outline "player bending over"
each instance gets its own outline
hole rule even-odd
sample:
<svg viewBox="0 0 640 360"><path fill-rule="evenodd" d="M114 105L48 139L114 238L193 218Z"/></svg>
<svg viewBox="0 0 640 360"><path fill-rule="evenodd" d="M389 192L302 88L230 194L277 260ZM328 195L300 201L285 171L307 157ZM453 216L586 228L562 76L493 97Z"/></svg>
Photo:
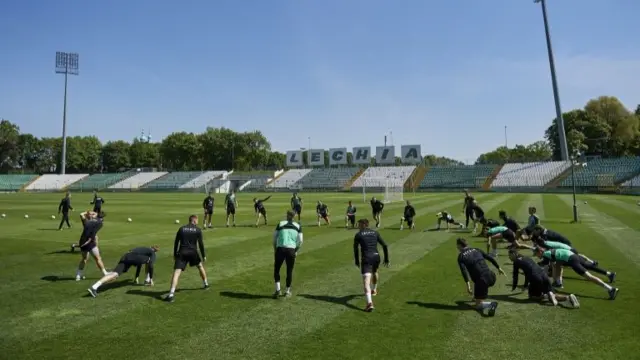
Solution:
<svg viewBox="0 0 640 360"><path fill-rule="evenodd" d="M298 194L297 192L294 192L292 197L291 200L291 208L296 216L297 216L299 222L301 221L302 205L302 199Z"/></svg>
<svg viewBox="0 0 640 360"><path fill-rule="evenodd" d="M597 266L598 262L589 258L585 255L580 253L574 248L568 245L559 242L549 241L544 241L541 237L533 239L535 245L539 247L543 247L547 249L563 249L568 250L579 256L582 260L593 265L593 266ZM532 250L535 247L531 247Z"/></svg>
<svg viewBox="0 0 640 360"><path fill-rule="evenodd" d="M157 245L150 247L139 247L131 250L121 257L117 265L114 270L106 275L89 288L88 291L92 297L96 297L98 288L104 284L105 284L115 280L121 275L127 272L131 266L136 266L135 282L138 283L138 279L142 265L145 265L147 277L146 276L145 285L152 286L153 284L153 280L154 264L156 260L156 253L159 249Z"/></svg>
<svg viewBox="0 0 640 360"><path fill-rule="evenodd" d="M505 240L510 244L508 248L521 247L516 238L516 233L512 230L504 226L496 226L490 228L486 231L487 239L487 252L491 254L491 256L496 257L497 255L497 244L498 240Z"/></svg>
<svg viewBox="0 0 640 360"><path fill-rule="evenodd" d="M81 258L76 273L76 282L84 279L83 272L90 255L94 260L99 270L105 275L108 273L106 270L101 257L98 245L98 238L97 234L103 225L103 220L105 216L104 212L98 214L89 210L80 215L83 222L83 230L79 241L78 246L81 251Z"/></svg>
<svg viewBox="0 0 640 360"><path fill-rule="evenodd" d="M209 288L206 272L202 263L206 258L205 250L203 242L203 237L201 229L197 227L198 219L197 215L190 215L188 224L180 227L175 238L173 251L175 260L174 265L174 270L171 281L171 286L169 294L165 297L165 301L170 302L174 302L175 298L175 292L179 282L179 278L188 265L192 267L197 266L201 278L203 282L204 289ZM198 255L198 247L200 251Z"/></svg>
<svg viewBox="0 0 640 360"><path fill-rule="evenodd" d="M225 197L226 219L226 227L229 227L229 222L230 216L232 219L232 224L234 228L236 225L235 218L236 210L238 206L237 200L236 197L235 190L231 190Z"/></svg>
<svg viewBox="0 0 640 360"><path fill-rule="evenodd" d="M356 212L357 210L355 206L353 206L351 201L349 201L348 204L346 211L345 220L345 228L349 228L349 226L354 229L355 225L355 220Z"/></svg>
<svg viewBox="0 0 640 360"><path fill-rule="evenodd" d="M373 218L376 222L376 228L380 227L381 220L381 216L384 208L384 203L383 203L374 197L373 196L370 202L372 211Z"/></svg>
<svg viewBox="0 0 640 360"><path fill-rule="evenodd" d="M297 253L302 245L303 241L303 236L301 224L294 222L295 211L287 211L286 220L279 223L276 228L273 237L273 244L275 256L274 267L274 273L275 291L273 295L274 299L278 298L281 294L280 271L283 263L286 263L286 289L285 296L290 298L293 274Z"/></svg>
<svg viewBox="0 0 640 360"><path fill-rule="evenodd" d="M531 239L541 238L546 241L550 241L559 242L570 246L572 245L571 241L564 236L554 231L545 228L541 225L535 225L531 233Z"/></svg>
<svg viewBox="0 0 640 360"><path fill-rule="evenodd" d="M377 231L369 229L369 221L366 219L359 219L358 224L359 232L355 235L353 247L354 253L354 258L356 267L360 268L363 280L364 291L367 303L364 311L371 312L374 310L374 305L372 300L372 296L377 295L377 285L379 281L379 276L378 269L381 261L377 246L378 243L382 246L384 255L384 266L389 267L389 261L388 246Z"/></svg>
<svg viewBox="0 0 640 360"><path fill-rule="evenodd" d="M407 224L411 230L415 229L415 224L414 220L413 220L416 215L416 213L415 208L411 205L410 201L406 200L406 205L403 212L403 215L400 220L400 230L403 230L403 225L406 220Z"/></svg>
<svg viewBox="0 0 640 360"><path fill-rule="evenodd" d="M265 202L271 198L271 196L269 196L264 199L260 199L254 198L253 200L254 204L254 208L256 216L256 227L259 226L259 222L261 218L264 218L264 225L267 225L267 216L266 209L264 205L264 201Z"/></svg>
<svg viewBox="0 0 640 360"><path fill-rule="evenodd" d="M436 213L437 221L437 226L436 230L440 230L441 228L441 222L445 222L447 226L447 230L450 230L450 226L453 225L458 227L463 230L464 226L462 223L456 221L448 212L444 211Z"/></svg>
<svg viewBox="0 0 640 360"><path fill-rule="evenodd" d="M212 215L214 211L214 200L215 202L214 196L213 198L210 191L207 196L203 201L203 204L202 204L204 212L203 221L203 228L211 228L212 226Z"/></svg>
<svg viewBox="0 0 640 360"><path fill-rule="evenodd" d="M467 292L474 297L475 304L478 311L482 312L488 308L488 316L494 316L498 305L496 301L486 301L488 294L489 288L496 284L496 274L490 270L485 261L490 261L500 274L505 274L495 259L488 255L480 249L469 247L467 241L462 238L458 238L456 244L459 252L458 263L462 276L466 284ZM470 278L474 285L474 290L471 289Z"/></svg>
<svg viewBox="0 0 640 360"><path fill-rule="evenodd" d="M513 264L513 272L512 291L515 291L518 284L519 271L522 270L525 276L525 287L528 283L528 295L530 300L543 301L547 299L555 306L560 302L568 301L574 308L579 308L580 304L577 298L574 294L567 295L555 294L548 277L545 272L533 259L521 255L515 249L509 250L509 257Z"/></svg>
<svg viewBox="0 0 640 360"><path fill-rule="evenodd" d="M473 233L474 235L478 233L477 230L478 224L482 225L481 231L480 229L480 234L483 234L486 229L486 225L487 221L485 217L485 213L483 209L476 203L474 202L472 205L472 210L474 214L474 228Z"/></svg>
<svg viewBox="0 0 640 360"><path fill-rule="evenodd" d="M507 215L506 211L500 209L499 213L499 217L503 222L503 226L504 226L511 230L516 236L516 238L520 238L521 231L522 233L521 227L517 221L511 217Z"/></svg>
<svg viewBox="0 0 640 360"><path fill-rule="evenodd" d="M320 228L321 224L321 219L323 219L327 225L331 225L329 214L329 210L326 204L325 204L318 200L316 208L317 219L317 223Z"/></svg>

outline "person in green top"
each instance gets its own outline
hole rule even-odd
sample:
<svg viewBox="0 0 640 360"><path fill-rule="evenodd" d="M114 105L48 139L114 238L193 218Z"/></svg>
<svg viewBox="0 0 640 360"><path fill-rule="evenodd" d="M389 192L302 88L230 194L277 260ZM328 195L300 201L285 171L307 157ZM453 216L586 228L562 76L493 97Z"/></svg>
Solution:
<svg viewBox="0 0 640 360"><path fill-rule="evenodd" d="M355 220L356 212L357 210L355 206L353 206L351 201L349 201L348 204L346 211L345 222L345 228L349 228L350 224L351 228L355 228Z"/></svg>
<svg viewBox="0 0 640 360"><path fill-rule="evenodd" d="M516 248L521 246L516 239L516 234L510 229L505 226L500 225L489 228L490 229L486 230L487 242L487 251L491 256L496 257L497 255L497 244L498 240L507 240L510 244L509 248Z"/></svg>
<svg viewBox="0 0 640 360"><path fill-rule="evenodd" d="M541 265L547 265L551 263L554 263L561 266L569 266L579 275L587 280L599 285L606 289L611 300L615 299L619 290L606 283L599 278L589 273L588 269L608 276L611 283L613 283L615 279L615 274L601 269L585 262L578 256L569 250L563 249L550 249L543 247L538 247L535 251L536 255L542 259ZM554 275L558 274L554 271Z"/></svg>
<svg viewBox="0 0 640 360"><path fill-rule="evenodd" d="M303 242L303 236L301 224L294 222L295 213L289 209L286 214L286 220L279 222L275 230L273 237L273 244L275 255L274 271L275 291L272 297L277 298L281 295L280 270L283 264L286 263L286 288L285 297L291 297L291 287L294 267L297 254Z"/></svg>
<svg viewBox="0 0 640 360"><path fill-rule="evenodd" d="M229 221L230 217L232 218L233 226L234 227L236 226L235 219L236 210L238 206L237 200L236 197L235 190L231 190L226 196L224 201L226 210L226 227L229 227Z"/></svg>
<svg viewBox="0 0 640 360"><path fill-rule="evenodd" d="M297 217L299 223L301 220L302 204L302 200L300 196L299 196L297 192L295 192L292 197L291 200L291 208Z"/></svg>
<svg viewBox="0 0 640 360"><path fill-rule="evenodd" d="M585 255L580 253L574 248L566 244L558 242L552 241L546 241L541 238L537 238L533 241L535 245L549 249L561 249L568 250L579 256L583 260L596 266L599 265L597 261L591 259Z"/></svg>

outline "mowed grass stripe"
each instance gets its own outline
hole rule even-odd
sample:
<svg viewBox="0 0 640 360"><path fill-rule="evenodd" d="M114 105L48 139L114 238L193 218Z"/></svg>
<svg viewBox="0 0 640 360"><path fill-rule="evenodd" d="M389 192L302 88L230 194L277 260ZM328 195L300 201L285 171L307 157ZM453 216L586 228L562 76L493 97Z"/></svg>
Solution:
<svg viewBox="0 0 640 360"><path fill-rule="evenodd" d="M591 196L588 203L592 208L599 209L599 211L604 213L622 223L627 227L635 231L640 231L640 223L637 221L640 216L640 206L624 201L618 199L601 196ZM593 221L593 219L589 218L587 220Z"/></svg>

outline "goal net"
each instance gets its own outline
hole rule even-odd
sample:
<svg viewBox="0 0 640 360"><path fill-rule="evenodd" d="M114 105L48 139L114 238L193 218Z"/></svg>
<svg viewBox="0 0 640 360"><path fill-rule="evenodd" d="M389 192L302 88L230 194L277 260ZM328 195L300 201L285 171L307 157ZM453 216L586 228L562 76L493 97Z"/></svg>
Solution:
<svg viewBox="0 0 640 360"><path fill-rule="evenodd" d="M367 191L370 197L375 196L380 193L383 193L383 198L381 199L383 203L401 202L404 201L404 185L405 179L390 177L384 178L369 178L364 181L362 189L363 193L363 201L367 203Z"/></svg>

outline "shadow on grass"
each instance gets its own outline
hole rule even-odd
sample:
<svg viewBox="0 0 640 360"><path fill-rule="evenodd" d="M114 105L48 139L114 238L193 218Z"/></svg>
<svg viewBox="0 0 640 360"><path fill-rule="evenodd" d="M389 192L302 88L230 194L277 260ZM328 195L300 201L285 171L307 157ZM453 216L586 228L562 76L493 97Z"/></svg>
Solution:
<svg viewBox="0 0 640 360"><path fill-rule="evenodd" d="M39 279L41 280L50 282L67 281L75 281L75 277L65 277L53 275L47 275L49 276L44 276Z"/></svg>
<svg viewBox="0 0 640 360"><path fill-rule="evenodd" d="M104 291L116 289L127 286L133 285L135 283L131 280L124 280L122 281L114 282L105 284L100 287L99 292L99 293L103 293ZM92 297L91 295L87 293L84 297Z"/></svg>
<svg viewBox="0 0 640 360"><path fill-rule="evenodd" d="M35 230L42 231L58 231L58 229L56 228L38 228Z"/></svg>
<svg viewBox="0 0 640 360"><path fill-rule="evenodd" d="M301 294L297 296L307 299L326 302L335 304L342 305L350 309L361 311L365 310L349 303L349 301L353 300L361 295L350 295L339 297L324 295L319 295Z"/></svg>
<svg viewBox="0 0 640 360"><path fill-rule="evenodd" d="M437 310L454 311L475 311L483 317L489 317L488 315L480 311L476 308L469 302L461 301L456 301L454 305L450 304L434 303L428 303L416 301L409 301L405 303L410 305L414 305L425 308Z"/></svg>
<svg viewBox="0 0 640 360"><path fill-rule="evenodd" d="M271 296L260 294L253 294L241 292L240 292L221 291L219 294L224 297L239 299L248 300L270 299L273 299L273 296Z"/></svg>
<svg viewBox="0 0 640 360"><path fill-rule="evenodd" d="M142 290L134 289L126 292L127 295L133 295L154 298L158 300L163 300L164 296L163 295L170 293L166 290ZM176 292L177 293L188 291L203 290L202 288L190 288L188 289L177 289Z"/></svg>
<svg viewBox="0 0 640 360"><path fill-rule="evenodd" d="M54 251L46 253L45 254L45 255L49 255L66 254L76 254L76 252L73 252L69 250L57 250L59 251Z"/></svg>
<svg viewBox="0 0 640 360"><path fill-rule="evenodd" d="M591 299L611 301L607 298L609 297L597 297L585 295L563 291L557 290L556 288L555 293L563 295L568 295L572 294L579 298L586 298Z"/></svg>

